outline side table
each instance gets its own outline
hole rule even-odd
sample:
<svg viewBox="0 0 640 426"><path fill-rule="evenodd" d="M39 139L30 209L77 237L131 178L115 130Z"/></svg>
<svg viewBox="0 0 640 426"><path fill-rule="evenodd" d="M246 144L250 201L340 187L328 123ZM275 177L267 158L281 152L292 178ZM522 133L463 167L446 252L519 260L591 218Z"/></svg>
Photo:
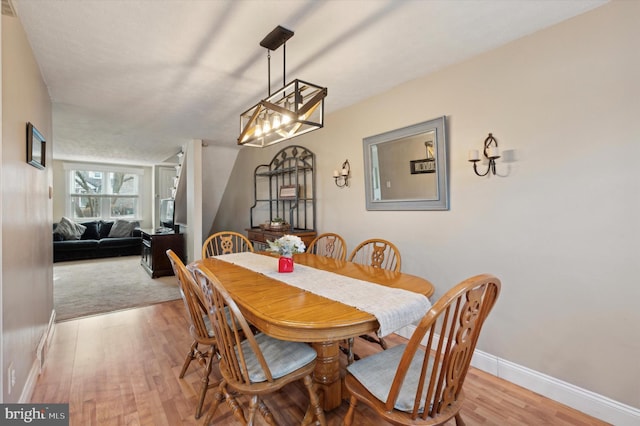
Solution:
<svg viewBox="0 0 640 426"><path fill-rule="evenodd" d="M166 254L167 249L173 250L184 262L184 235L173 231L165 232L153 230L142 230L142 248L141 252L142 254L141 265L153 279L162 276L169 276L174 274L169 259Z"/></svg>

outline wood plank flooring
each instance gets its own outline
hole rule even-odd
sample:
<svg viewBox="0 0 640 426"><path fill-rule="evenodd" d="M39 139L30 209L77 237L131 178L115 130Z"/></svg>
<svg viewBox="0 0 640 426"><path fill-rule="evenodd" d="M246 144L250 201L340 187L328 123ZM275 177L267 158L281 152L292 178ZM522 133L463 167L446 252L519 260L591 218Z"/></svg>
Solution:
<svg viewBox="0 0 640 426"><path fill-rule="evenodd" d="M151 425L155 426L202 425L205 415L196 421L194 415L199 389L201 368L196 362L192 363L184 379L177 378L191 341L188 334L183 302L179 300L145 307L58 323L43 374L39 377L32 400L35 403L70 403L70 425ZM475 369L471 369L465 384L467 399L461 413L468 426L481 425L600 425L606 424L584 414ZM300 424L309 399L301 385L293 384L264 399L281 426ZM355 418L355 425L387 425L361 404ZM237 424L226 404L221 404L214 420L214 425L230 425ZM340 425L349 405L345 401L340 408L327 413L327 420L330 426ZM363 355L379 350L375 345L356 339L356 352ZM387 339L390 345L401 343L403 339L394 335ZM210 389L205 400L204 411L208 410L213 393ZM217 381L219 376L215 367L212 381ZM241 397L240 402L246 407L249 401ZM267 424L260 417L257 425ZM446 425L455 425L454 420Z"/></svg>

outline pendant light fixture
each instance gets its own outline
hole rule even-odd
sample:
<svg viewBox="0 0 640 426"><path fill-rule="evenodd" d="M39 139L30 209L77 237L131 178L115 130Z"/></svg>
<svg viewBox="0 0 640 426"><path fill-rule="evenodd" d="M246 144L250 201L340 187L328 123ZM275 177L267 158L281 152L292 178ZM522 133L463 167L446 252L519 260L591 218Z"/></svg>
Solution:
<svg viewBox="0 0 640 426"><path fill-rule="evenodd" d="M237 141L238 145L243 145L257 147L265 147L323 127L324 117L324 99L327 94L327 88L296 79L286 84L286 41L293 36L294 32L278 25L260 42L261 46L267 49L268 67L268 96L240 115L240 134ZM283 87L271 93L270 52L276 50L283 45Z"/></svg>

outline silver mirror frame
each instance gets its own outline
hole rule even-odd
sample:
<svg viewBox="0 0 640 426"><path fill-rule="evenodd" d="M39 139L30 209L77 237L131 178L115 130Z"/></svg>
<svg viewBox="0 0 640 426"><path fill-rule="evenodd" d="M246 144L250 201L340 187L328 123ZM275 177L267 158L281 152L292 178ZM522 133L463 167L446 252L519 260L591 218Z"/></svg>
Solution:
<svg viewBox="0 0 640 426"><path fill-rule="evenodd" d="M448 157L447 153L448 145L446 135L446 116L438 118L391 131L369 137L363 138L365 181L366 210L449 210L448 178ZM435 131L437 187L437 196L433 199L380 200L375 200L373 188L372 146L381 143L386 143L431 131Z"/></svg>

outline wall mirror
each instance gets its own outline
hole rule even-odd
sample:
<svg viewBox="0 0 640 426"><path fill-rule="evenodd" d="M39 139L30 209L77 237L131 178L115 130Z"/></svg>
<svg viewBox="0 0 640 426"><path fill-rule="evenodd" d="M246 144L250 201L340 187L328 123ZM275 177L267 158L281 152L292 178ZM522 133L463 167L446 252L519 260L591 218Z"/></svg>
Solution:
<svg viewBox="0 0 640 426"><path fill-rule="evenodd" d="M363 139L365 173L366 210L448 210L447 143L445 129L445 116L435 119L369 137Z"/></svg>
<svg viewBox="0 0 640 426"><path fill-rule="evenodd" d="M31 165L40 169L44 169L46 164L45 162L46 144L45 139L30 121L27 125L27 162Z"/></svg>

